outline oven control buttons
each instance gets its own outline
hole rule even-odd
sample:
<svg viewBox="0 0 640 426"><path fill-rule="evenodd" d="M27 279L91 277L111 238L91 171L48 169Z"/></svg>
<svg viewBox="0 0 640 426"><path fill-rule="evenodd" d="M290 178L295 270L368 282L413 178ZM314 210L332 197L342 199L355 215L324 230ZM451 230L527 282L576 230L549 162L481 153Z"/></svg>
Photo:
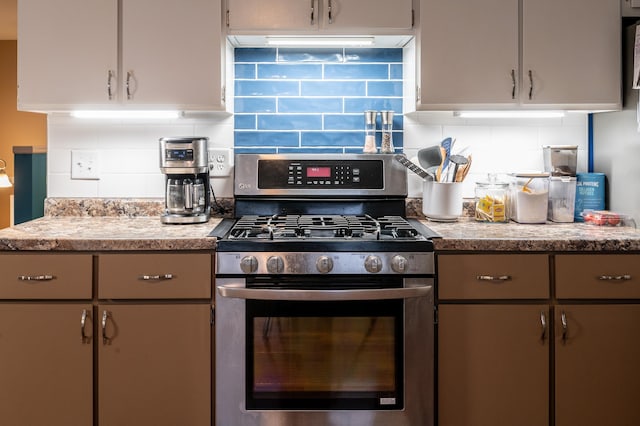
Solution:
<svg viewBox="0 0 640 426"><path fill-rule="evenodd" d="M258 267L258 262L255 256L246 256L241 259L240 264L241 271L247 274L256 272L256 271Z"/></svg>
<svg viewBox="0 0 640 426"><path fill-rule="evenodd" d="M382 261L380 257L378 256L373 255L369 255L365 260L365 261L364 265L367 272L373 273L377 273L381 271L382 269Z"/></svg>
<svg viewBox="0 0 640 426"><path fill-rule="evenodd" d="M274 274L279 274L283 272L284 270L284 263L283 259L279 256L270 256L267 260L267 265L266 263L267 270L269 273Z"/></svg>
<svg viewBox="0 0 640 426"><path fill-rule="evenodd" d="M400 255L394 255L391 261L391 267L394 272L399 273L403 273L407 272L408 268L408 262L406 258L404 256Z"/></svg>
<svg viewBox="0 0 640 426"><path fill-rule="evenodd" d="M323 255L318 258L316 262L316 267L318 272L325 274L330 272L333 268L333 260L328 256Z"/></svg>

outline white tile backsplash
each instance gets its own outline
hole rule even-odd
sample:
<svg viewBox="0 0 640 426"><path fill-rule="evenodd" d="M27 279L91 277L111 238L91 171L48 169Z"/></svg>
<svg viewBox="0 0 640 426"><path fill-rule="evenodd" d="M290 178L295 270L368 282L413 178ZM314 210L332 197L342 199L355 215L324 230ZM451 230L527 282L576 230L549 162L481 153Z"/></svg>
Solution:
<svg viewBox="0 0 640 426"><path fill-rule="evenodd" d="M163 197L164 178L159 169L158 138L172 136L208 136L212 147L233 148L233 117L228 115L200 118L183 118L168 123L82 120L58 114L50 114L48 121L49 142L48 155L48 197ZM473 163L465 184L464 197L473 197L475 182L486 178L488 172L506 173L542 169L542 145L578 145L578 171L586 171L587 157L587 116L573 113L562 119L489 119L463 119L444 112L419 112L404 116L404 148L408 157L413 158L419 149L438 143L446 136L456 137L455 151L465 147L473 157ZM70 153L72 149L98 150L101 167L100 179L94 181L74 180L70 178ZM211 179L217 197L232 197L232 177ZM419 197L422 193L422 182L417 176L409 174L409 197Z"/></svg>

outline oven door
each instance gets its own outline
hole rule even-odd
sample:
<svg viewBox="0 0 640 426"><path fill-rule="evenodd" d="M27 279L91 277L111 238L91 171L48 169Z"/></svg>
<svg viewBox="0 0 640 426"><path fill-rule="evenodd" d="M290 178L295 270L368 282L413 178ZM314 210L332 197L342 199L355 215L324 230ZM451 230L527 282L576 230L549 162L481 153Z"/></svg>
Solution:
<svg viewBox="0 0 640 426"><path fill-rule="evenodd" d="M329 285L326 278L278 278L218 279L216 308L217 376L216 416L220 425L266 425L277 420L279 425L300 424L321 425L417 425L432 425L433 349L433 302L431 278L409 279L394 276L361 282L352 277L332 277Z"/></svg>

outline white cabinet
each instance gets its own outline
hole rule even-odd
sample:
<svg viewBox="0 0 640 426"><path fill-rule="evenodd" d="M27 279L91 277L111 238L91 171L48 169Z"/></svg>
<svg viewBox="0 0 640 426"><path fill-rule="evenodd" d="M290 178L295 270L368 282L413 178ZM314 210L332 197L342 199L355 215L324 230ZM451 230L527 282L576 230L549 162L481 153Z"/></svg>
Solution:
<svg viewBox="0 0 640 426"><path fill-rule="evenodd" d="M620 4L607 0L485 0L473 2L461 0L421 0L420 27L417 43L417 83L416 108L424 110L542 108L575 109L619 109L621 104L620 73Z"/></svg>
<svg viewBox="0 0 640 426"><path fill-rule="evenodd" d="M43 0L18 0L19 33L18 38L18 109L23 110L35 110L48 111L98 108L103 109L121 108L142 109L173 108L187 110L224 110L223 68L224 52L221 31L222 20L220 1L192 0L187 7L181 0L96 0L89 2L78 0L65 0L54 2Z"/></svg>
<svg viewBox="0 0 640 426"><path fill-rule="evenodd" d="M299 34L320 32L330 34L348 34L361 33L365 35L392 30L408 30L412 28L412 0L273 0L268 2L261 0L227 0L227 25L230 34L255 32L263 35L265 30L273 34L280 33L295 33Z"/></svg>

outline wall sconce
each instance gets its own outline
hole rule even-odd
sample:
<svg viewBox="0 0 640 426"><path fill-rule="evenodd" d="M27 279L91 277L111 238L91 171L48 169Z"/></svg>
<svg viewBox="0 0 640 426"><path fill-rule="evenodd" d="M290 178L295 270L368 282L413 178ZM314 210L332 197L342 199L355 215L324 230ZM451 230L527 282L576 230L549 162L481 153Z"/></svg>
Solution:
<svg viewBox="0 0 640 426"><path fill-rule="evenodd" d="M12 187L12 184L5 170L6 168L6 163L4 160L0 159L0 188L5 188Z"/></svg>

